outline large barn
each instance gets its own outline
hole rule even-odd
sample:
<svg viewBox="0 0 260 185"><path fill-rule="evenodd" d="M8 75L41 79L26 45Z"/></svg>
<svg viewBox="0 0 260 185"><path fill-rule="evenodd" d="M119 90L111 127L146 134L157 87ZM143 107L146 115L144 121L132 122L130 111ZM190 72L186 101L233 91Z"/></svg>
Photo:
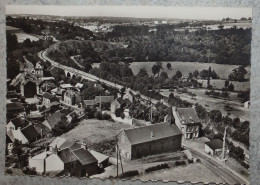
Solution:
<svg viewBox="0 0 260 185"><path fill-rule="evenodd" d="M130 159L135 159L150 155L158 154L163 153L169 152L173 152L181 150L182 137L182 133L176 125L163 122L165 123L160 123L147 126L130 129L124 130L118 134L118 143L119 149L123 157Z"/></svg>

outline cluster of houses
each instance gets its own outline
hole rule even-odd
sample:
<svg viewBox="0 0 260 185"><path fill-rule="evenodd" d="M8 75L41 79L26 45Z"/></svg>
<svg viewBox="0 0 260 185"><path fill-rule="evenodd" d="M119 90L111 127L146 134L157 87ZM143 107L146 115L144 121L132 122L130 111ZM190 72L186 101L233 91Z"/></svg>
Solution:
<svg viewBox="0 0 260 185"><path fill-rule="evenodd" d="M96 95L94 99L84 100L81 95L85 85L80 83L74 85L62 83L58 84L53 77L44 77L43 68L38 62L33 70L24 74L19 74L9 85L19 87L19 94L14 90L7 91L7 113L8 121L6 125L6 145L8 154L12 155L13 144L17 139L22 144L31 144L42 138L50 138L56 126L65 119L70 123L76 118L83 117L85 108L88 107L98 107L101 109L102 105L109 104L111 114L116 114L117 108L125 111L130 110L127 108L136 101L136 97L134 93L127 89L125 94L116 96L118 97L111 96L108 91L105 96ZM170 107L170 110L163 123L154 124L122 130L116 135L117 139L117 145L123 158L131 160L141 158L145 156L163 153L180 151L182 148L182 139L191 139L199 137L201 122L196 113L195 107L187 108L180 108ZM88 149L87 144L74 141L70 141L60 137L56 137L48 146L45 151L29 157L29 167L35 169L37 173L42 174L79 176L89 176L100 172L101 169L109 166L109 156ZM221 150L222 144L218 141L212 141L205 144L205 151L212 155ZM93 88L97 88L105 91L101 84L95 84ZM35 104L35 111L25 106Z"/></svg>

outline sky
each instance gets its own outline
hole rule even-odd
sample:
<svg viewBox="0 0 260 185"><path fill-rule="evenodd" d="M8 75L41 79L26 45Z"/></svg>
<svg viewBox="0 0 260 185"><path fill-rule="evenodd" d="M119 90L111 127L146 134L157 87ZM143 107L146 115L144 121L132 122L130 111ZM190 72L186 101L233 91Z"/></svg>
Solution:
<svg viewBox="0 0 260 185"><path fill-rule="evenodd" d="M231 8L223 7L219 8L213 7L174 7L152 6L68 6L46 5L7 5L6 8L6 14L21 14L44 15L69 16L97 16L120 17L125 17L148 18L167 18L190 19L196 19L219 20L228 17L236 19L240 19L242 17L252 17L252 8Z"/></svg>

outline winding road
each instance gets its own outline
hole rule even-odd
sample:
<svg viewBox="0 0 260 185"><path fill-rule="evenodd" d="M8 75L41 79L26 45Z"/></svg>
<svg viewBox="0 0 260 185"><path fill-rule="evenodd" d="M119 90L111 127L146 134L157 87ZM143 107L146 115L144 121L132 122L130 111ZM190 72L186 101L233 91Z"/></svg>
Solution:
<svg viewBox="0 0 260 185"><path fill-rule="evenodd" d="M202 164L203 164L210 169L215 173L224 179L225 179L226 183L233 184L249 184L249 182L239 174L234 171L223 164L212 159L205 154L200 151L195 150L187 147L188 146L183 146L186 148L190 150L194 157L200 159ZM47 50L44 50L40 52L39 51L38 56L44 61L48 61L54 66L72 73L75 74L79 75L84 79L86 79L92 81L98 81L112 87L119 89L123 88L123 86L103 79L98 78L98 77L82 71L63 65L56 62L51 59L47 56ZM140 94L142 99L149 100L149 97L143 95L136 91L130 90L135 94ZM150 100L155 104L160 101L153 99ZM165 102L164 104L168 106L170 106Z"/></svg>

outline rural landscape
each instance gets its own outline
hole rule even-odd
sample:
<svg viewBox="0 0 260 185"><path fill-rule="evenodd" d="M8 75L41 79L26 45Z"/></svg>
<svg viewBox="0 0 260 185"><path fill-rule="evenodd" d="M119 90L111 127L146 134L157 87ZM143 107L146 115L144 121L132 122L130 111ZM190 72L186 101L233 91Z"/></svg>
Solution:
<svg viewBox="0 0 260 185"><path fill-rule="evenodd" d="M152 180L202 182L206 183L249 184L250 73L251 30L252 16L238 18L224 17L217 19L197 19L134 17L94 16L75 16L7 14L6 21L6 31L7 49L6 140L5 175L45 175L53 177L74 177L136 179L144 181Z"/></svg>

